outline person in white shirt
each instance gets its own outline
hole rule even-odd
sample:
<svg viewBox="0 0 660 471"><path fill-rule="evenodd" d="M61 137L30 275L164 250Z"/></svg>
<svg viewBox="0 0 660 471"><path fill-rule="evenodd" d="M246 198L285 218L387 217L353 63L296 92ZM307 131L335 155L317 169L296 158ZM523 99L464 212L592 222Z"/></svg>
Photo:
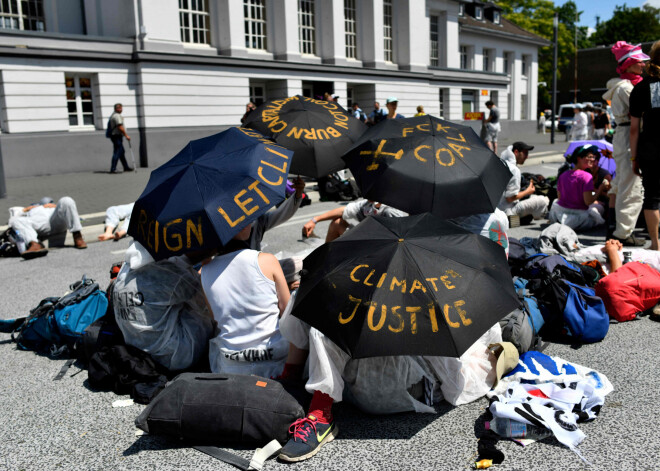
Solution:
<svg viewBox="0 0 660 471"><path fill-rule="evenodd" d="M275 256L247 248L247 242L250 236L251 226L247 226L224 248L224 252L202 267L201 274L202 286L217 325L217 330L209 345L209 359L211 371L217 373L253 374L267 378L277 376L282 372L289 349L289 343L279 332L279 318L289 302L290 292L280 264Z"/></svg>
<svg viewBox="0 0 660 471"><path fill-rule="evenodd" d="M518 165L522 165L527 160L529 151L535 148L523 142L518 141L502 152L501 158L507 165L512 174L512 176L504 192L497 207L510 217L514 216L521 217L533 215L534 219L540 219L544 217L548 209L549 200L546 196L540 195L535 195L534 181L531 181L527 188L523 190L521 188L521 181L522 177Z"/></svg>
<svg viewBox="0 0 660 471"><path fill-rule="evenodd" d="M588 136L588 118L586 114L582 110L582 105L576 104L574 108L575 115L572 124L571 137L571 141L586 140Z"/></svg>

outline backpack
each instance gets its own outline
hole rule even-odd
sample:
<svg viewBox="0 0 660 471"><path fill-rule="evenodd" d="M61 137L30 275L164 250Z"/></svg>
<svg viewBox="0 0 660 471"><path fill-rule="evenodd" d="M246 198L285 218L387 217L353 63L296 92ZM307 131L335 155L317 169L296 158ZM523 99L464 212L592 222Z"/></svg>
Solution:
<svg viewBox="0 0 660 471"><path fill-rule="evenodd" d="M554 282L553 286L559 305L562 306L563 333L581 343L593 343L602 340L607 334L609 327L609 317L602 299L596 296L594 289L585 286L581 286L564 279L560 279Z"/></svg>
<svg viewBox="0 0 660 471"><path fill-rule="evenodd" d="M609 275L603 278L596 284L595 289L596 294L603 299L609 315L620 322L636 319L638 314L654 307L660 300L660 273L656 270L649 266L638 262L631 262L624 265Z"/></svg>
<svg viewBox="0 0 660 471"><path fill-rule="evenodd" d="M502 330L502 337L503 341L512 342L520 354L532 350L540 350L542 347L542 341L539 333L545 322L535 297L531 296L527 288L528 280L517 277L514 280L514 288L521 302L521 308L517 309L513 311L499 322Z"/></svg>
<svg viewBox="0 0 660 471"><path fill-rule="evenodd" d="M12 228L9 228L0 234L0 257L18 257L20 254L16 243L14 238L16 234Z"/></svg>
<svg viewBox="0 0 660 471"><path fill-rule="evenodd" d="M111 116L108 120L105 135L105 137L111 139L112 137L112 133L114 129L114 128L112 125L112 114Z"/></svg>
<svg viewBox="0 0 660 471"><path fill-rule="evenodd" d="M105 294L94 281L83 276L82 280L76 282L70 285L71 292L59 298L55 297L49 297L42 300L37 307L31 310L29 316L13 320L18 327L13 330L12 338L20 349L42 352L50 351L52 355L57 355L68 349L73 351L81 341L83 332L89 325L106 313L108 306L108 302Z"/></svg>

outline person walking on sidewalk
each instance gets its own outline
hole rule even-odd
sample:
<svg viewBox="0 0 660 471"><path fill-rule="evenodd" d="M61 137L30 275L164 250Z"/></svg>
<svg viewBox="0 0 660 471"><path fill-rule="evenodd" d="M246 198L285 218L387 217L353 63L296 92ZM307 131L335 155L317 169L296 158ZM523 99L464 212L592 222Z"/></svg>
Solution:
<svg viewBox="0 0 660 471"><path fill-rule="evenodd" d="M19 251L24 259L30 259L46 255L48 251L40 241L59 233L70 231L73 236L75 248L80 249L88 248L81 233L82 227L76 204L72 198L65 196L60 199L56 205L50 197L42 198L41 203L25 207L18 215L10 218L9 225L18 235L25 245L23 249L19 243Z"/></svg>
<svg viewBox="0 0 660 471"><path fill-rule="evenodd" d="M602 97L610 102L616 125L613 141L613 155L616 165L616 174L609 192L610 198L610 212L614 207L614 215L609 214L611 221L615 215L616 225L612 235L625 246L641 246L645 245L645 240L633 237L633 232L643 204L643 192L641 178L633 172L630 144L630 114L629 99L634 86L641 81L645 62L650 58L642 52L641 47L629 44L624 41L618 41L611 49L618 62L617 72L619 77L610 79L607 83L608 90Z"/></svg>
<svg viewBox="0 0 660 471"><path fill-rule="evenodd" d="M113 152L110 173L114 174L118 173L117 168L118 161L121 160L124 171L131 171L133 170L128 164L125 157L125 150L123 144L123 140L124 136L130 143L131 138L127 133L124 124L124 119L121 115L123 108L121 102L114 105L114 111L110 118L109 123L112 145L113 143Z"/></svg>
<svg viewBox="0 0 660 471"><path fill-rule="evenodd" d="M485 104L489 111L489 117L483 121L483 123L486 129L486 135L484 140L488 147L496 154L498 150L498 135L501 130L500 119L500 112L493 101L489 100Z"/></svg>

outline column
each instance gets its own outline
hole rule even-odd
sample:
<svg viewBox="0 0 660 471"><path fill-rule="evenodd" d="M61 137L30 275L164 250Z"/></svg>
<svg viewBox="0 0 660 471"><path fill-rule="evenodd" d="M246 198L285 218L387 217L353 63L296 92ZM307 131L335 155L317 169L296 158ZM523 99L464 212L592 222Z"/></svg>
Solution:
<svg viewBox="0 0 660 471"><path fill-rule="evenodd" d="M296 61L300 61L301 56L299 51L298 34L298 22L297 1L293 0L273 0L272 21L268 23L272 30L273 45L272 50L275 60Z"/></svg>
<svg viewBox="0 0 660 471"><path fill-rule="evenodd" d="M360 52L359 57L361 57L364 66L371 68L383 68L385 65L384 61L383 42L384 42L382 21L383 17L383 4L382 0L361 0L357 2L358 12L358 45Z"/></svg>
<svg viewBox="0 0 660 471"><path fill-rule="evenodd" d="M395 59L400 70L406 70L423 72L427 70L427 65L429 61L430 26L426 11L424 0L402 0L394 4L394 38L397 54Z"/></svg>

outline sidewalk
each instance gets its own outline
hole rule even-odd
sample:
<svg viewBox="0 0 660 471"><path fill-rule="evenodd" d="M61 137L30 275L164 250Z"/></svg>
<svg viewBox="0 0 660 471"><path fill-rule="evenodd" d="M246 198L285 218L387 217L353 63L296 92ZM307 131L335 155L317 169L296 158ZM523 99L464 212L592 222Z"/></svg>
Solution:
<svg viewBox="0 0 660 471"><path fill-rule="evenodd" d="M135 201L146 187L152 168L141 168L136 172L127 172L120 174L110 174L106 172L93 172L8 179L6 183L7 187L7 197L0 199L0 229L6 226L9 208L13 206L25 206L38 201L45 196L49 196L56 201L63 196L70 196L76 201L84 228L83 235L87 242L96 241L96 237L102 232L105 210L110 206L129 203ZM564 135L556 133L556 144L550 144L550 134L526 134L518 139L535 146L526 164L530 165L563 161L563 153L568 145L564 140ZM510 139L499 142L498 155L514 141ZM314 201L318 200L317 196L312 195ZM313 184L307 184L310 189Z"/></svg>

